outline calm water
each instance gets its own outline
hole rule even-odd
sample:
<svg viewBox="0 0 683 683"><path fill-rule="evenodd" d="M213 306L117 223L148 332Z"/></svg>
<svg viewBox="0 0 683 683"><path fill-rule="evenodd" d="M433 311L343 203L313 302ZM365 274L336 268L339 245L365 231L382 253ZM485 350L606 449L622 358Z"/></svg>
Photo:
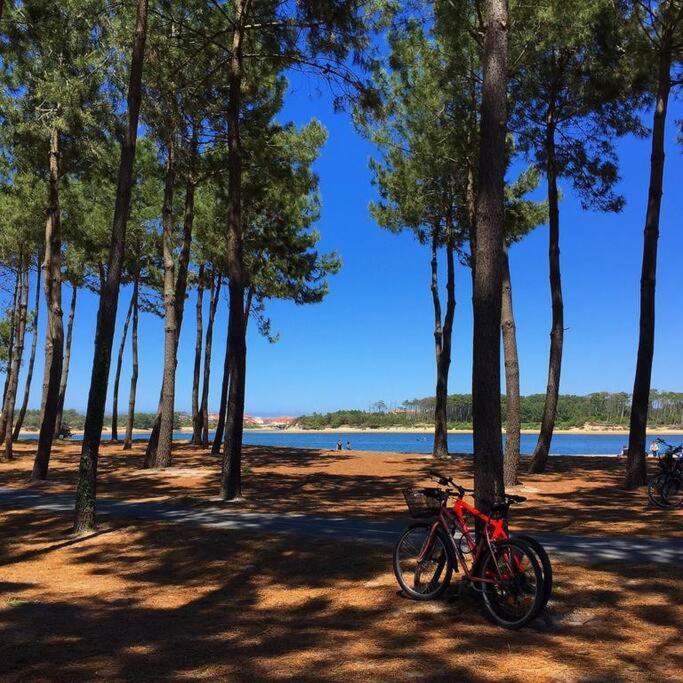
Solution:
<svg viewBox="0 0 683 683"><path fill-rule="evenodd" d="M392 433L365 432L361 433L294 433L281 431L275 432L257 432L249 431L244 433L244 444L259 445L300 448L325 449L335 449L338 439L345 445L348 440L354 450L361 450L390 452L430 453L432 449L432 435L408 432ZM627 437L623 435L558 434L553 437L551 455L614 455L621 452L622 447L627 443ZM449 436L449 451L454 452L473 452L472 434L455 434ZM521 444L522 452L527 454L533 451L537 438L536 434L523 434ZM664 439L676 444L683 442L683 435L664 435ZM174 439L187 440L191 435L185 432L175 432ZM136 435L135 439L145 439L145 435ZM74 440L80 440L81 436L74 436ZM647 444L653 439L649 438Z"/></svg>

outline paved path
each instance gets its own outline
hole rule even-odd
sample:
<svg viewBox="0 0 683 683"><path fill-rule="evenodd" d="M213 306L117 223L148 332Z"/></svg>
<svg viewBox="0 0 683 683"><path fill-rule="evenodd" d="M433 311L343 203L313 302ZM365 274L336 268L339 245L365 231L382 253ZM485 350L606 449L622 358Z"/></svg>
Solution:
<svg viewBox="0 0 683 683"><path fill-rule="evenodd" d="M402 521L376 521L351 517L334 517L297 514L277 514L231 511L217 506L200 508L182 507L168 502L152 501L140 502L98 499L98 515L127 519L139 519L189 524L222 529L280 533L285 532L322 537L349 539L392 545L398 533L407 524ZM645 537L585 536L554 533L533 534L546 548L551 556L571 561L590 564L613 561L634 564L653 563L683 566L683 539L653 539ZM0 487L0 508L19 509L29 508L58 512L73 512L73 494L54 493L5 487Z"/></svg>

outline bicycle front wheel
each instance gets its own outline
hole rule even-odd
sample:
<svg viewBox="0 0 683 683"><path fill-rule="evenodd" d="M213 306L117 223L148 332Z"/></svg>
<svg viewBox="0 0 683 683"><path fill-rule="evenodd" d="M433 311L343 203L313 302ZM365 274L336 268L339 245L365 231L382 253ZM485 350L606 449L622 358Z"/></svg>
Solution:
<svg viewBox="0 0 683 683"><path fill-rule="evenodd" d="M680 477L666 473L657 476L651 480L648 486L648 497L651 503L660 508L667 509L679 507L683 504L683 484Z"/></svg>
<svg viewBox="0 0 683 683"><path fill-rule="evenodd" d="M677 508L683 506L683 477L677 473L664 473L656 477L649 483L648 490L648 497L651 503L660 508L669 509Z"/></svg>
<svg viewBox="0 0 683 683"><path fill-rule="evenodd" d="M543 574L535 554L524 541L510 539L498 542L488 551L481 564L482 592L483 605L489 617L497 624L509 629L519 629L531 621L542 608L545 590Z"/></svg>
<svg viewBox="0 0 683 683"><path fill-rule="evenodd" d="M679 508L683 507L683 476L679 473L671 476L668 484L668 488L666 492L666 498L669 508Z"/></svg>
<svg viewBox="0 0 683 683"><path fill-rule="evenodd" d="M451 555L445 535L440 531L430 540L431 525L424 523L416 523L407 528L401 535L394 548L393 561L395 576L404 593L414 600L425 601L437 598L446 590L451 580L453 568Z"/></svg>

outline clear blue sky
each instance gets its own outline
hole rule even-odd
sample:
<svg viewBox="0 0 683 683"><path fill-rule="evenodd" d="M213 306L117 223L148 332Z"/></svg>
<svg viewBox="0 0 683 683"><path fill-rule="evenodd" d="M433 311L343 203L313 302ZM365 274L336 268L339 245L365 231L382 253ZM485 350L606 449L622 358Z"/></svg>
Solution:
<svg viewBox="0 0 683 683"><path fill-rule="evenodd" d="M323 204L319 226L323 250L336 250L345 262L340 274L332 278L330 295L322 304L302 307L274 301L268 310L280 340L272 346L252 328L248 341L247 413L259 415L292 414L352 407L363 408L380 399L391 403L434 393L433 318L430 293L428 253L407 234L396 236L379 229L369 217L367 205L374 195L367 162L374 149L355 132L347 114L334 114L327 93L295 76L283 116L300 124L315 116L329 129L329 139L317 164ZM620 215L583 212L568 184L562 182L561 241L566 333L561 392L586 393L602 390L631 391L637 344L639 278L649 163L649 140L626 139L618 143L626 207ZM683 307L681 301L683 238L683 163L673 120L683 117L681 102L670 107L657 286L657 330L653 387L683 391ZM550 320L546 227L544 225L511 250L511 267L521 369L521 387L523 394L545 391ZM77 309L71 373L65 405L82 410L86 407L97 305L96 296L82 291ZM472 327L470 275L464 267L458 267L456 278L457 301L450 392L470 392ZM163 358L162 321L146 314L140 320L140 378L138 386L138 410L155 411L159 393ZM190 409L195 325L193 292L188 299L179 352L176 409ZM226 334L226 310L223 302L216 320L210 408L216 410ZM42 354L45 314L41 311L40 343L30 405L37 408L43 368ZM127 346L121 383L120 410L126 411L130 370L130 350ZM122 289L115 345L118 341L131 291ZM64 308L71 293L65 287Z"/></svg>

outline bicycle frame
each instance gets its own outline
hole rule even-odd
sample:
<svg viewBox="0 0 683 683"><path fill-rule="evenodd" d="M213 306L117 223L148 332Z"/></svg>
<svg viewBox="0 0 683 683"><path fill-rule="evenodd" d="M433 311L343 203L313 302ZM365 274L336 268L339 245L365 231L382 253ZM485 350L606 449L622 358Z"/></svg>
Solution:
<svg viewBox="0 0 683 683"><path fill-rule="evenodd" d="M493 518L483 513L460 498L453 504L452 508L442 504L437 520L433 523L428 537L417 559L421 562L432 545L439 529L443 530L448 538L456 559L455 568L457 572L459 563L462 567L465 576L469 581L484 583L496 583L495 579L474 576L459 545L455 543L451 529L455 526L466 540L470 550L473 554L471 566L475 567L486 545L491 550L491 542L508 538L505 519ZM469 513L484 522L484 536L486 543L481 540L477 543L473 540L471 531L465 521L465 513Z"/></svg>

